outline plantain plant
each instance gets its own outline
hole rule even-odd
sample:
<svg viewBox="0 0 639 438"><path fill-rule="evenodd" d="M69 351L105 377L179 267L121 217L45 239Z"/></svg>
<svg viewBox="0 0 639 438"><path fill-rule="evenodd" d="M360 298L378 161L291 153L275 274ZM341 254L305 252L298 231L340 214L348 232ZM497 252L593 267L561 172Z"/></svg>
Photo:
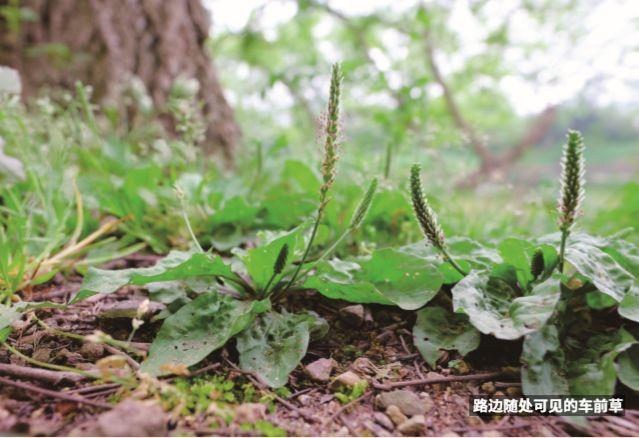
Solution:
<svg viewBox="0 0 639 438"><path fill-rule="evenodd" d="M336 63L332 69L322 163L323 184L320 189L318 206L309 234L304 224L284 233L261 233L261 245L247 250L235 249L237 260L230 265L218 255L204 252L196 240L193 251L173 251L153 267L112 271L96 269L89 269L80 291L72 301L76 302L97 293L112 293L127 285L147 285L152 298L167 301L168 307L161 329L150 347L148 356L142 365L142 371L155 375L179 373L196 364L235 337L241 369L256 375L266 384L276 388L286 384L288 375L304 357L310 340L325 334L328 328L326 322L314 312L291 314L280 306L283 297L298 290L312 268L330 255L347 236L356 231L364 219L375 194L377 181L373 179L356 209L346 230L324 251L311 258L317 233L330 200L330 193L336 177L336 168L339 158L339 117L342 74L340 66ZM186 224L191 229L187 216Z"/></svg>
<svg viewBox="0 0 639 438"><path fill-rule="evenodd" d="M463 355L478 347L481 333L506 340L524 339L521 360L521 374L524 392L528 394L581 394L604 395L613 394L617 378L634 390L639 390L639 345L637 328L630 321L639 322L639 291L636 278L639 273L639 249L616 235L606 238L591 236L574 229L584 197L584 143L579 132L570 131L563 151L561 185L558 207L559 233L526 240L512 237L490 245L480 245L467 239L456 239L451 246L464 255L458 260L452 258L442 230L432 209L422 195L418 165L412 168L410 181L411 193L415 216L426 238L426 244L409 245L403 249L432 263L434 258L440 257L439 271L443 273L448 288L442 289L441 294L448 297L453 306L430 306L419 311L413 332L415 345L430 365L434 367L441 358L444 350L456 350ZM611 318L609 311L616 308L619 317Z"/></svg>

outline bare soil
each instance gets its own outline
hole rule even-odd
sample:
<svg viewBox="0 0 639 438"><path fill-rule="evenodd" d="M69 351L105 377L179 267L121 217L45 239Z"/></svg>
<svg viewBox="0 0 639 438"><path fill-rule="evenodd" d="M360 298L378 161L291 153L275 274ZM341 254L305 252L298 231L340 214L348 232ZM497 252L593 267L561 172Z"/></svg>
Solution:
<svg viewBox="0 0 639 438"><path fill-rule="evenodd" d="M376 402L378 394L400 388L415 392L428 406L423 427L408 434L434 436L559 436L582 435L600 436L639 435L639 410L627 410L625 417L594 418L587 427L559 417L473 417L468 415L469 396L500 391L511 396L521 393L517 373L502 372L516 366L521 345L516 342L499 342L485 337L481 349L462 360L454 354L443 359L434 371L426 365L412 344L411 328L414 321L412 313L381 306L365 306L366 318L361 324L345 317L340 310L349 304L326 300L309 290L285 303L290 310L302 308L315 311L329 321L330 331L326 338L311 345L303 366L321 358L333 358L336 362L332 378L350 370L367 381L369 386L362 395L346 402L339 401L330 382L312 381L301 366L294 371L289 380L290 394L276 395L237 368L237 357L232 342L192 370L190 378L209 379L218 376L255 386L257 393L270 395L271 410L257 412L255 417L282 429L289 435L318 436L402 436ZM145 381L136 389L109 382L94 381L61 371L43 371L5 349L0 349L0 433L52 436L114 434L108 430L96 430L93 424L121 423L117 433L146 434L247 436L260 434L259 430L243 427L230 417L224 422L214 408L199 413L186 407L172 409L164 415L149 415L161 423L142 429L134 412L127 412L119 422L117 405L128 399L146 399L166 409L164 389L174 384L175 378L154 382ZM141 288L129 287L111 295L97 296L64 309L44 309L36 311L36 316L50 326L68 333L88 335L100 330L119 340L126 340L131 330L131 318L112 316L123 303L146 298ZM123 354L115 349L68 338L44 329L32 319L18 323L8 342L26 355L43 362L101 372L105 357ZM24 300L66 302L79 288L81 277L72 273L65 277L58 275L49 283L24 294ZM161 323L147 321L134 336L133 345L140 349L147 349ZM155 256L135 255L109 264L110 269L149 265L155 261ZM240 402L223 405L250 421L255 405ZM404 385L398 382L439 379L440 383L423 382ZM136 363L127 357L129 367L134 370Z"/></svg>

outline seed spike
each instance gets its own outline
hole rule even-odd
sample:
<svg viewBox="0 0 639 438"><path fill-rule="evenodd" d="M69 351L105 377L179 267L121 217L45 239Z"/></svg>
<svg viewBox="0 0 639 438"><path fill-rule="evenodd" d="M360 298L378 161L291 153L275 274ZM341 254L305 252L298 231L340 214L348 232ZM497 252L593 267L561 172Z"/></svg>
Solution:
<svg viewBox="0 0 639 438"><path fill-rule="evenodd" d="M328 201L327 194L334 182L336 172L335 168L338 160L340 120L340 104L342 77L342 71L339 63L335 63L332 67L328 104L326 116L326 123L324 135L325 139L323 159L321 167L322 170L323 184L320 189L320 209L323 210Z"/></svg>
<svg viewBox="0 0 639 438"><path fill-rule="evenodd" d="M318 228L326 207L330 199L328 193L334 182L336 171L336 164L339 158L338 152L339 144L340 108L340 103L342 76L341 68L339 62L332 65L328 105L326 116L324 151L321 168L322 172L323 183L320 189L320 195L318 208L312 230L303 255L288 283L283 289L282 293L292 286L297 278L308 256L317 233Z"/></svg>
<svg viewBox="0 0 639 438"><path fill-rule="evenodd" d="M558 205L559 215L559 224L561 232L569 232L573 225L579 212L580 207L584 197L585 173L584 158L583 154L585 148L582 136L578 131L569 131L567 136L568 140L564 147L562 161L561 191Z"/></svg>
<svg viewBox="0 0 639 438"><path fill-rule="evenodd" d="M375 177L370 183L367 190L364 195L353 216L349 225L349 230L356 230L361 224L367 213L369 209L377 189L378 181Z"/></svg>
<svg viewBox="0 0 639 438"><path fill-rule="evenodd" d="M281 249L275 262L273 270L273 275L277 275L281 274L286 264L288 257L288 244L284 244Z"/></svg>
<svg viewBox="0 0 639 438"><path fill-rule="evenodd" d="M421 170L419 164L414 164L411 169L410 186L413 207L415 215L421 227L423 232L430 243L435 247L441 250L445 248L445 236L438 222L436 215L424 197L422 192L421 177Z"/></svg>
<svg viewBox="0 0 639 438"><path fill-rule="evenodd" d="M534 279L537 279L543 272L545 268L545 263L543 255L543 251L541 249L537 249L534 253L531 260L531 273Z"/></svg>
<svg viewBox="0 0 639 438"><path fill-rule="evenodd" d="M561 190L558 205L559 217L558 222L561 233L561 238L559 254L559 269L563 272L566 243L577 216L584 197L585 174L584 153L585 148L581 134L576 131L569 131L567 136L568 140L563 149L563 154L561 162L562 167L561 184Z"/></svg>

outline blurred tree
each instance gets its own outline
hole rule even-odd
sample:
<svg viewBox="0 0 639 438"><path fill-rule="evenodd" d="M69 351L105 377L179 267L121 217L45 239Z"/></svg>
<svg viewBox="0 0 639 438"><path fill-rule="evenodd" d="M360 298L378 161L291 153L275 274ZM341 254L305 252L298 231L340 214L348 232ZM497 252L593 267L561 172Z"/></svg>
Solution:
<svg viewBox="0 0 639 438"><path fill-rule="evenodd" d="M199 82L198 97L202 102L201 112L207 127L205 144L209 150L221 150L229 159L237 145L240 133L233 111L226 101L213 64L205 45L210 29L209 17L199 0L81 0L0 0L0 63L16 68L21 74L25 96L32 96L43 86L73 87L78 80L93 87L95 100L112 103L118 101L122 93L122 86L136 76L142 81L157 107L164 108L176 77L195 79Z"/></svg>
<svg viewBox="0 0 639 438"><path fill-rule="evenodd" d="M214 40L219 59L233 75L224 77L226 86L243 94L237 108L239 117L249 119L254 127L264 106L270 108L269 116L257 130L263 136L274 128L273 114L289 114L288 118L281 117L289 143L295 144L309 128L323 98L321 75L334 60L342 61L346 77L345 112L348 116L346 132L352 143L381 158L387 150L402 149L424 163L434 180L452 181L444 169L453 174L460 186L472 187L486 180L504 177L509 167L542 141L555 121L557 111L551 104L534 116L524 118L518 115L503 86L506 81L515 79L533 89L536 83L552 81L552 70L539 74L544 64L523 62L556 46L555 40L570 41L583 32L582 18L588 8L571 0L517 0L502 6L502 1L448 0L381 2L379 7L362 8L362 13L347 13L343 2L327 0L284 0L279 2L263 2L256 6L244 28L223 34ZM288 10L278 22L273 20L274 10ZM525 24L529 35L523 37L518 27ZM429 153L439 148L441 153Z"/></svg>

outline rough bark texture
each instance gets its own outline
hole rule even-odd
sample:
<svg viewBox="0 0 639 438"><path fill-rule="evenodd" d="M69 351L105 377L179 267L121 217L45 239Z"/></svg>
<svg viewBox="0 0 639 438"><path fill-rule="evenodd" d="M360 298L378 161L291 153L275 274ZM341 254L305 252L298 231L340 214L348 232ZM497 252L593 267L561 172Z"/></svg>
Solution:
<svg viewBox="0 0 639 438"><path fill-rule="evenodd" d="M100 101L119 99L121 85L134 74L142 80L156 105L162 106L166 102L172 82L179 75L197 79L200 84L199 98L203 101L203 114L207 127L207 148L222 150L227 157L231 156L240 135L232 110L225 99L212 62L206 52L205 41L209 33L210 21L207 12L198 0L22 0L21 5L32 9L38 16L37 21L21 23L18 33L9 31L7 23L0 20L0 63L16 68L21 73L25 95L30 97L43 85L70 87L78 80L93 86L95 100ZM51 56L52 44L62 44L68 48L71 56ZM10 0L0 0L1 6ZM37 50L47 46L47 51Z"/></svg>

